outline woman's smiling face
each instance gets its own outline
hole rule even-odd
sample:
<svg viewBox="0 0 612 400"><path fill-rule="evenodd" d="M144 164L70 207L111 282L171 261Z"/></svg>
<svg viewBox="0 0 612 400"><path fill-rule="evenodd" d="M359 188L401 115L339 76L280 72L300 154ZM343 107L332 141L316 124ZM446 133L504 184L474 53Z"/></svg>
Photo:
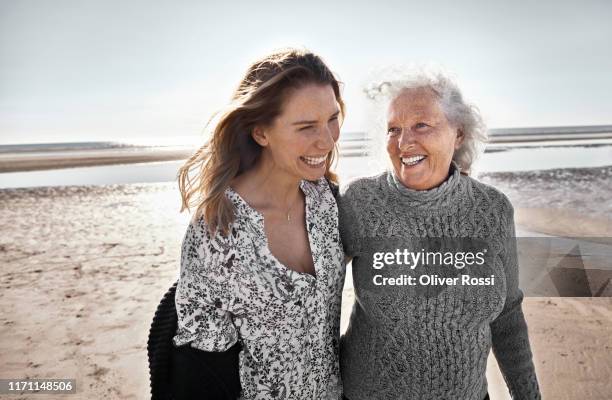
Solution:
<svg viewBox="0 0 612 400"><path fill-rule="evenodd" d="M436 95L430 88L418 88L416 89L406 89L400 92L389 105L387 117L387 151L391 160L395 174L406 187L416 190L427 190L438 186L447 178L454 151L460 147L463 139L459 131L449 123Z"/></svg>
<svg viewBox="0 0 612 400"><path fill-rule="evenodd" d="M317 180L325 174L329 157L339 136L340 123L339 121L340 109L333 90L330 85L309 84L303 87L291 91L284 102L282 112L269 127L257 128L254 134L254 139L264 147L262 155L272 162L276 171L283 172L296 179Z"/></svg>

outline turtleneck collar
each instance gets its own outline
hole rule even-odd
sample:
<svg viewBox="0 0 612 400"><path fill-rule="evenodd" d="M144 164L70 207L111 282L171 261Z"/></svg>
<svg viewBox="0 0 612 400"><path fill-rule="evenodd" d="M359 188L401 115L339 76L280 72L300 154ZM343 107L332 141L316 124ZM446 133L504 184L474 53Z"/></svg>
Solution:
<svg viewBox="0 0 612 400"><path fill-rule="evenodd" d="M408 188L402 183L393 170L389 171L387 179L391 187L396 189L398 193L414 201L421 202L428 202L437 199L451 192L455 186L456 187L460 179L460 168L453 160L449 170L449 174L445 181L438 186L427 190L416 190Z"/></svg>

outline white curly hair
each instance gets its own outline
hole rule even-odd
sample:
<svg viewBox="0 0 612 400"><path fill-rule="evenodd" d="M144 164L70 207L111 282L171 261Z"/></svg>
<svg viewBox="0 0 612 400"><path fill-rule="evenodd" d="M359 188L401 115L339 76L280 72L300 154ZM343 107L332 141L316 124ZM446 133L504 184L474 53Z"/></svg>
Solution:
<svg viewBox="0 0 612 400"><path fill-rule="evenodd" d="M448 73L441 68L418 66L416 67L397 67L389 68L381 73L377 73L378 79L374 80L364 88L365 95L386 110L390 102L394 100L402 91L409 89L429 88L435 93L449 122L463 133L464 139L460 148L455 151L453 159L462 172L469 174L472 170L472 165L483 150L488 138L487 129L479 110L476 106L466 102L458 86ZM372 153L380 153L382 148L381 144L380 125L384 121L377 121L378 126L374 129L378 133L370 135L371 142L374 146Z"/></svg>

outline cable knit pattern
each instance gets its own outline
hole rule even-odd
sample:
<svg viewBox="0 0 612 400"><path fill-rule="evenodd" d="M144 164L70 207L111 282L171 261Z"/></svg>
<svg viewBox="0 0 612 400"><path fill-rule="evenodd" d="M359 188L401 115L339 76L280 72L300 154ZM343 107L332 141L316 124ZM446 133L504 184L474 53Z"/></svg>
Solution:
<svg viewBox="0 0 612 400"><path fill-rule="evenodd" d="M453 163L448 179L438 187L427 191L414 191L403 186L391 171L373 177L361 178L351 183L342 191L339 201L341 233L347 255L353 256L353 275L356 298L348 330L341 340L341 369L345 396L351 400L400 399L424 399L482 400L487 393L486 370L487 356L492 346L513 399L541 399L535 373L525 320L521 307L523 295L518 286L518 269L514 233L513 209L508 199L498 190L461 174ZM408 238L473 238L486 241L493 251L490 267L499 274L499 284L492 286L450 287L427 296L408 296L408 288L375 291L366 289L371 286L372 259L364 255L377 251L374 241Z"/></svg>

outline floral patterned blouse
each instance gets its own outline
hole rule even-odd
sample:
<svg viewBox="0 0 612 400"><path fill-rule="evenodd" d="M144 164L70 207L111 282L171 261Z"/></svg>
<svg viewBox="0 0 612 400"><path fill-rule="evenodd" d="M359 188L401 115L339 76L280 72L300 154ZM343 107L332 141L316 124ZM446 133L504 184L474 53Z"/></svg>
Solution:
<svg viewBox="0 0 612 400"><path fill-rule="evenodd" d="M225 194L234 205L236 218L227 237L217 234L211 236L203 219L192 221L188 227L182 246L180 274L175 299L178 316L178 330L173 340L175 347L190 343L192 347L206 351L224 351L240 340L242 347L239 365L243 400L252 399L341 399L338 357L339 323L342 290L345 274L343 262L344 255L338 231L338 215L337 206L325 177L316 182L302 181L300 187L305 195L307 230L316 276L294 271L280 263L269 250L262 215L251 207L230 187Z"/></svg>

